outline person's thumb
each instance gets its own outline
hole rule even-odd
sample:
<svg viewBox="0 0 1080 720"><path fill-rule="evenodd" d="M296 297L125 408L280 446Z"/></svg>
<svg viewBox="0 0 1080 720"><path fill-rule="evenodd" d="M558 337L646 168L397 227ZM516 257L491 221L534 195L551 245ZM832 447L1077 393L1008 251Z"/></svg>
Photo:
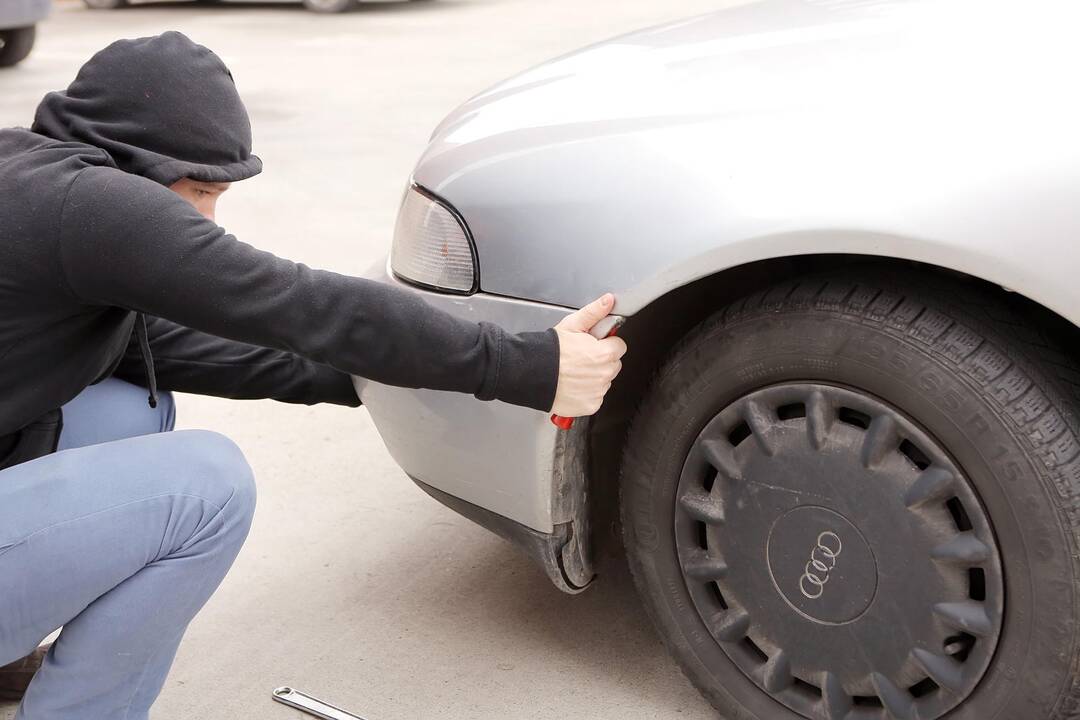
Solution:
<svg viewBox="0 0 1080 720"><path fill-rule="evenodd" d="M614 305L614 295L607 293L579 310L565 317L557 326L561 329L573 332L588 332L598 322L609 315Z"/></svg>

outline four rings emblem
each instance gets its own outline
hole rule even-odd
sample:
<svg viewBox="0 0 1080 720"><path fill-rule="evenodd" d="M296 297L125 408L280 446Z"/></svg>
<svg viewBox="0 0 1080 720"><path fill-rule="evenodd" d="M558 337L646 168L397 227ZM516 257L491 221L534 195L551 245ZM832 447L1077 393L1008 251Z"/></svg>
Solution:
<svg viewBox="0 0 1080 720"><path fill-rule="evenodd" d="M816 546L812 549L809 560L799 581L799 589L805 597L812 600L821 597L824 592L824 588L829 579L829 573L835 566L838 557L842 551L842 543L840 537L833 531L824 531L817 536Z"/></svg>

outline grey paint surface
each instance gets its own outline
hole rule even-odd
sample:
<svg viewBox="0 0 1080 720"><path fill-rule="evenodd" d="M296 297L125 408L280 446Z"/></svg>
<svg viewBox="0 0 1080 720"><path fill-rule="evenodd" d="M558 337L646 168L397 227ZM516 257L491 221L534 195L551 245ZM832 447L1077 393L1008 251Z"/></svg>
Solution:
<svg viewBox="0 0 1080 720"><path fill-rule="evenodd" d="M47 17L51 8L51 0L3 0L0 4L0 29L18 28L33 25L41 21Z"/></svg>
<svg viewBox="0 0 1080 720"><path fill-rule="evenodd" d="M270 699L270 689L288 683L375 720L504 720L508 718L715 718L674 666L650 630L621 564L604 568L604 581L580 596L564 596L516 549L436 503L410 482L387 453L366 410L182 397L178 400L180 426L222 431L236 440L254 467L260 494L253 532L225 584L192 625L155 713L154 720L302 720ZM82 61L114 39L179 29L224 56L251 111L257 150L267 165L263 175L233 187L219 205L219 218L228 230L266 250L319 267L360 275L387 252L403 186L438 119L461 101L513 72L596 39L715 6L714 0L589 0L453 0L370 4L342 17L321 17L293 5L156 3L113 12L90 12L74 0L57 0L52 16L39 26L39 45L23 65L0 74L0 124L28 124L40 96L69 82ZM0 719L11 720L15 707L0 703Z"/></svg>
<svg viewBox="0 0 1080 720"><path fill-rule="evenodd" d="M554 442L557 431L545 414L499 402L479 403L470 396L447 392L395 388L355 377L354 383L392 457L412 476L443 491L545 533L553 532L552 483ZM568 312L562 308L482 294L466 297L439 294L413 288L393 278L381 262L370 270L366 277L422 294L427 301L461 318L493 322L512 332L541 330L553 326Z"/></svg>
<svg viewBox="0 0 1080 720"><path fill-rule="evenodd" d="M1080 10L1074 3L862 2L767 0L629 35L537 67L477 96L447 117L415 171L416 180L449 200L467 219L478 244L483 290L575 307L608 289L619 293L618 311L631 315L655 297L696 277L754 260L795 254L839 252L904 257L959 270L1019 291L1075 322L1080 320L1075 239L1080 232L1080 103L1069 88L1080 57L1074 33Z"/></svg>
<svg viewBox="0 0 1080 720"><path fill-rule="evenodd" d="M414 179L454 205L470 226L478 248L483 291L576 307L611 289L618 295L616 311L631 315L659 295L704 275L759 259L817 253L855 253L921 260L975 275L1022 293L1075 322L1080 320L1080 290L1074 280L1080 227L1080 100L1063 89L1080 58L1071 30L1077 7L1036 3L1019 8L948 0L920 3L765 0L623 36L543 64L476 96L446 117L414 170ZM369 390L373 416L398 463L427 483L544 532L551 529L550 426L505 405L479 411L451 395L381 388ZM468 310L471 316L534 330L541 313L478 297L433 301ZM476 444L454 420L460 417L493 443ZM420 413L426 443L410 434Z"/></svg>

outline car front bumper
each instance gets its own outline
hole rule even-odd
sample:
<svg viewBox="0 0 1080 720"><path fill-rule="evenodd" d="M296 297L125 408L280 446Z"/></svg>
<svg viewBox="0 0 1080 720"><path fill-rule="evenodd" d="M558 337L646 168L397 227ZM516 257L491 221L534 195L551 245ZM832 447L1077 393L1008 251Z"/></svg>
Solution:
<svg viewBox="0 0 1080 720"><path fill-rule="evenodd" d="M483 403L465 394L393 387L354 376L354 385L393 458L423 490L450 508L516 544L535 560L559 589L572 594L583 590L593 578L589 539L585 460L589 422L584 418L568 431L558 430L544 413L496 401ZM565 308L481 293L465 297L425 291L395 279L385 264L371 269L366 277L421 295L431 304L463 319L492 322L513 333L548 329L571 311Z"/></svg>
<svg viewBox="0 0 1080 720"><path fill-rule="evenodd" d="M467 394L393 387L356 377L353 383L393 458L413 480L541 533L550 534L570 518L559 516L559 507L554 498L558 431L544 413L499 402L479 402ZM398 281L384 264L371 269L366 277L422 295L427 302L456 316L469 320L493 322L513 333L550 328L570 311L564 308L480 293L465 297L426 291Z"/></svg>

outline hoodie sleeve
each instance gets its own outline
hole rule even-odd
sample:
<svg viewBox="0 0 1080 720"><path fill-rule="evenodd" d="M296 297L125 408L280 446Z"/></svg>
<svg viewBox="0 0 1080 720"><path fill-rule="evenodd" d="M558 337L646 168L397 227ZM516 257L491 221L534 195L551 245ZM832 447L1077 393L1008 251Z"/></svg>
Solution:
<svg viewBox="0 0 1080 720"><path fill-rule="evenodd" d="M147 317L148 337L152 350L159 389L235 399L271 399L283 402L305 404L328 403L356 407L360 402L348 375L329 366L316 363L291 353L221 338L182 326L161 318ZM119 378L140 385L145 385L145 366L134 335L114 375Z"/></svg>
<svg viewBox="0 0 1080 720"><path fill-rule="evenodd" d="M81 171L71 187L60 220L59 253L68 287L83 303L141 311L214 336L291 353L337 370L392 385L462 392L546 411L552 407L558 376L558 340L554 331L511 334L492 324L463 321L428 305L420 296L384 284L315 269L258 250L228 234L166 188L151 181L110 168L91 168Z"/></svg>

